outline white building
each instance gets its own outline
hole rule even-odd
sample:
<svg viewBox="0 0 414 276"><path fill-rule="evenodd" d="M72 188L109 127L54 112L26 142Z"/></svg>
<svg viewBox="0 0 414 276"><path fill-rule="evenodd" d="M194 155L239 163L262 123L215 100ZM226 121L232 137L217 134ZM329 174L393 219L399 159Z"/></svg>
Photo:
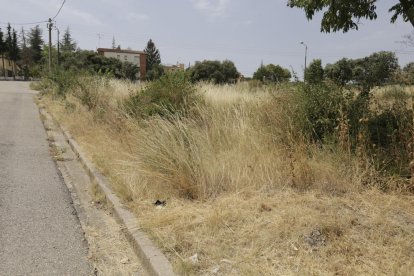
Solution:
<svg viewBox="0 0 414 276"><path fill-rule="evenodd" d="M123 62L129 62L135 65L139 68L139 79L141 80L145 80L146 74L146 56L145 52L141 51L127 50L118 49L104 48L98 48L97 50L98 54L102 55L109 58L115 58Z"/></svg>

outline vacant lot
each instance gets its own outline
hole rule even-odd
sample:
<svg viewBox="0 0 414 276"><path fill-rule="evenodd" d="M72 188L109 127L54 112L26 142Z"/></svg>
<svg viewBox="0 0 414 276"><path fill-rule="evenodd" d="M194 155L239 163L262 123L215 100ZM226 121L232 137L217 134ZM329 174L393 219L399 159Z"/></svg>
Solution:
<svg viewBox="0 0 414 276"><path fill-rule="evenodd" d="M402 110L410 115L411 94L398 88L382 91L368 107L373 110L371 116L357 120L363 126L353 129L350 110L337 108L330 99L319 109L314 103L327 96L316 93L306 95L316 95L312 102L296 91L300 88L293 85L269 86L242 84L234 86L199 85L192 90L179 81L173 82L182 91L188 88L192 97L185 97L183 103L160 92L155 105L150 91L161 92L163 86L172 85L167 80L144 90L134 84L92 77L82 77L58 86L59 82L46 80L37 86L44 92L40 102L68 129L104 174L110 178L117 193L136 214L143 227L167 254L180 274L266 275L319 274L353 275L357 274L408 275L414 270L414 203L408 170L411 128L406 130L408 137L400 128L412 125L404 116L393 116ZM382 126L383 113L389 115L385 121L384 135L391 138L373 140L379 128L372 128L372 122ZM166 205L157 207L153 203L157 200L166 201ZM388 134L390 119L397 124ZM404 95L405 102L398 101Z"/></svg>

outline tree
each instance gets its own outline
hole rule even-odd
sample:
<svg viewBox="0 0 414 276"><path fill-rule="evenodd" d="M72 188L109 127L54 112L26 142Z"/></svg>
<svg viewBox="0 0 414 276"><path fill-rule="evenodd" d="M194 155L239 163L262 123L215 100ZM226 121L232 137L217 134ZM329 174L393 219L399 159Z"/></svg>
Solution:
<svg viewBox="0 0 414 276"><path fill-rule="evenodd" d="M165 72L164 71L164 67L160 64L154 64L151 70L147 71L147 79L151 81L157 80L158 79L162 76L163 76Z"/></svg>
<svg viewBox="0 0 414 276"><path fill-rule="evenodd" d="M9 23L7 27L7 35L5 41L5 45L7 57L10 58L10 51L12 47L12 33L10 23Z"/></svg>
<svg viewBox="0 0 414 276"><path fill-rule="evenodd" d="M11 28L10 24L8 24L7 29L7 33L6 37L4 41L4 52L6 57L10 60L10 51L12 47L12 37ZM8 76L8 72L7 75L5 72L5 77Z"/></svg>
<svg viewBox="0 0 414 276"><path fill-rule="evenodd" d="M382 51L373 54L367 57L361 59L357 59L353 61L353 80L357 83L362 86L363 92L367 93L375 86L384 84L389 83L395 73L399 67L397 58L393 52Z"/></svg>
<svg viewBox="0 0 414 276"><path fill-rule="evenodd" d="M269 64L265 66L261 65L253 75L253 79L261 80L261 81L282 82L286 82L290 80L291 76L291 74L289 70L282 67L278 65Z"/></svg>
<svg viewBox="0 0 414 276"><path fill-rule="evenodd" d="M321 23L321 32L341 31L346 32L352 29L358 29L358 24L361 19L366 19L373 20L377 18L376 5L377 0L338 0L334 1L328 0L288 0L288 6L292 7L296 7L304 10L307 18L311 20L317 12L324 10L324 12ZM391 19L391 23L394 23L400 15L405 22L410 22L414 28L414 0L399 0L398 3L389 8L389 12L393 13Z"/></svg>
<svg viewBox="0 0 414 276"><path fill-rule="evenodd" d="M147 71L150 71L153 67L155 65L161 64L161 59L159 51L156 47L152 39L150 39L147 44L146 48L144 50L147 56L146 57L146 65Z"/></svg>
<svg viewBox="0 0 414 276"><path fill-rule="evenodd" d="M63 37L61 42L62 48L61 46L62 52L73 52L75 51L77 46L73 39L72 38L69 27L68 26L63 35Z"/></svg>
<svg viewBox="0 0 414 276"><path fill-rule="evenodd" d="M238 78L239 78L240 74L237 70L237 69L233 62L229 60L224 60L221 65L222 69L222 72L224 76L225 82L229 83L235 83Z"/></svg>
<svg viewBox="0 0 414 276"><path fill-rule="evenodd" d="M321 60L319 59L315 59L317 60L313 60L308 67L308 68L305 69L305 79L307 83L315 84L320 83L324 80L324 71L322 67Z"/></svg>
<svg viewBox="0 0 414 276"><path fill-rule="evenodd" d="M30 32L28 36L29 40L29 46L31 53L32 58L35 63L39 63L41 61L42 57L42 50L43 42L42 35L42 31L38 25L36 26L30 30Z"/></svg>
<svg viewBox="0 0 414 276"><path fill-rule="evenodd" d="M22 26L21 33L21 42L20 46L21 50L20 58L21 58L20 62L25 80L28 79L29 75L29 67L32 65L33 61L31 55L30 49L27 47L26 36L24 28Z"/></svg>
<svg viewBox="0 0 414 276"><path fill-rule="evenodd" d="M3 33L0 27L0 53L2 60L2 71L5 78L6 76L4 61L4 57L6 50L6 45L3 37L4 37Z"/></svg>
<svg viewBox="0 0 414 276"><path fill-rule="evenodd" d="M16 73L16 63L19 58L20 52L19 45L18 47L17 35L16 31L13 29L12 33L12 37L11 46L9 52L9 56L12 61L13 61L12 66L13 64L13 79L15 79Z"/></svg>
<svg viewBox="0 0 414 276"><path fill-rule="evenodd" d="M395 83L409 85L414 85L414 62L409 62L401 71L401 69L396 71L393 76L393 80Z"/></svg>
<svg viewBox="0 0 414 276"><path fill-rule="evenodd" d="M115 58L108 58L98 54L94 51L82 50L79 49L74 52L62 55L61 66L65 71L73 71L77 72L84 71L95 74L102 74L122 79L136 80L138 72L138 67L130 62L123 62ZM45 55L47 55L47 51L45 51ZM44 48L47 50L47 47Z"/></svg>
<svg viewBox="0 0 414 276"><path fill-rule="evenodd" d="M406 83L410 85L414 85L414 62L410 62L412 63L409 63L404 67L402 71L403 71L406 77Z"/></svg>
<svg viewBox="0 0 414 276"><path fill-rule="evenodd" d="M333 64L327 64L325 67L324 72L325 76L327 79L331 79L333 81L337 84L342 86L346 84L350 81L352 80L352 61L345 58L342 59Z"/></svg>
<svg viewBox="0 0 414 276"><path fill-rule="evenodd" d="M135 81L137 78L138 71L138 67L132 63L130 62L122 62L122 64L120 78L125 79L127 79L131 81Z"/></svg>
<svg viewBox="0 0 414 276"><path fill-rule="evenodd" d="M197 62L194 66L189 69L190 78L192 82L203 81L210 81L216 84L230 83L234 83L240 75L237 70L233 62L228 60L222 62L218 61L212 61L206 60L202 62Z"/></svg>

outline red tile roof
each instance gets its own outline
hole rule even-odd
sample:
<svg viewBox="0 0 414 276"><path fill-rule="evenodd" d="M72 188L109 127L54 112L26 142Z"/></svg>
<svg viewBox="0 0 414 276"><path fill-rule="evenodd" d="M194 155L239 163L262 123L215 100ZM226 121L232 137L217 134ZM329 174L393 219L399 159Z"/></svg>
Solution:
<svg viewBox="0 0 414 276"><path fill-rule="evenodd" d="M104 48L98 48L97 51L100 52L108 52L121 53L138 54L144 54L146 53L142 51L126 50L120 49Z"/></svg>

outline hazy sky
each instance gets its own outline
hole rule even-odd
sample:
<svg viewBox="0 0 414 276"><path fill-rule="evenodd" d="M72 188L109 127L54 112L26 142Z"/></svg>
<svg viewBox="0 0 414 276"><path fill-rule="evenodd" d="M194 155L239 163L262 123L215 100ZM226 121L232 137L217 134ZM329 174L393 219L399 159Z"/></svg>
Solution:
<svg viewBox="0 0 414 276"><path fill-rule="evenodd" d="M387 11L397 0L378 0L378 20L361 22L359 30L346 33L320 33L320 15L308 23L302 10L286 7L287 0L177 0L173 1L161 0L67 0L56 21L62 32L68 25L74 38L82 49L95 49L99 46L104 47L111 47L113 35L122 48L129 47L136 50L143 50L148 40L152 38L161 53L162 62L168 64L183 63L187 64L206 59L233 60L240 72L247 76L251 76L261 63L279 64L287 68L291 66L302 76L304 57L304 48L299 41L304 41L308 46L308 61L319 57L324 64L334 62L343 57L355 58L362 57L381 50L396 51L401 66L414 59L414 49L407 48L396 42L402 40L402 36L414 31L411 25L400 20L394 24L389 24L391 15ZM21 23L43 21L55 15L63 0L0 0L0 26L4 27L6 22ZM46 23L40 23L42 28L46 39ZM25 30L30 28L34 25L24 25ZM53 32L53 40L56 41L56 32ZM22 26L12 25L20 30ZM99 43L98 33L101 38Z"/></svg>

